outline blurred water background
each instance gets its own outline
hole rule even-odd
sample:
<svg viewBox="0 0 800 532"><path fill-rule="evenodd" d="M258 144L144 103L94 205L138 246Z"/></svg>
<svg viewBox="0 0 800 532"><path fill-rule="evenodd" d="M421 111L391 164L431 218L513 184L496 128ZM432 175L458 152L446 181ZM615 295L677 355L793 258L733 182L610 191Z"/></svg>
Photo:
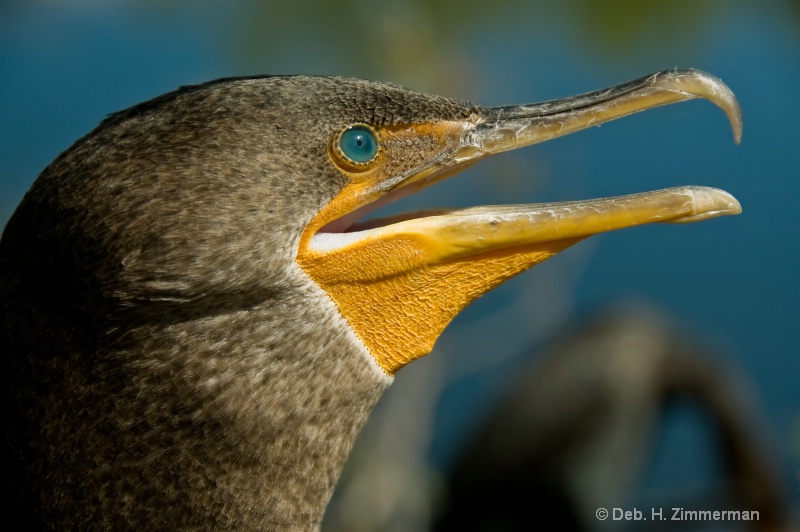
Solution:
<svg viewBox="0 0 800 532"><path fill-rule="evenodd" d="M497 157L390 209L569 200L621 194L687 184L715 186L732 192L743 204L743 214L684 226L649 226L593 237L498 288L469 307L446 330L432 354L403 370L357 446L358 466L349 467L326 528L358 529L342 515L355 511L342 489L384 498L360 504L379 508L384 529L399 514L431 514L429 497L487 408L500 396L509 374L568 324L612 301L636 300L660 309L715 349L748 379L761 416L763 437L781 473L786 492L795 507L800 499L800 262L800 1L638 1L502 2L348 1L4 0L0 3L0 224L4 224L38 173L57 155L109 114L183 85L229 76L255 74L337 74L390 81L416 89L494 106L563 97L611 85L661 69L695 67L720 76L739 97L745 118L742 146L734 146L725 116L709 102L696 101L654 110L544 144ZM691 417L668 417L642 480L643 489L691 489L705 480L708 437Z"/></svg>

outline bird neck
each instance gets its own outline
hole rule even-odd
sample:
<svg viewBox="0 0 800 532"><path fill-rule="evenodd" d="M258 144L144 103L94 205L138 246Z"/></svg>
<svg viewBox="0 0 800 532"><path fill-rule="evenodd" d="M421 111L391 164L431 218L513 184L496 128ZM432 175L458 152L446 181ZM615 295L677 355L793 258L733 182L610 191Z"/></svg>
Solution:
<svg viewBox="0 0 800 532"><path fill-rule="evenodd" d="M353 444L370 411L392 379L380 371L327 297L314 303L317 295L312 292L300 299L305 303L295 308L289 301L271 301L251 310L171 326L162 333L175 339L190 338L190 351L177 352L173 342L166 342L182 370L184 388L181 392L183 445L189 445L189 452L180 451L188 460L180 465L180 473L194 499L193 512L207 513L206 522L240 528L318 528L337 480ZM174 387L175 375L164 375L165 383ZM229 516L231 522L219 523L219 515ZM315 308L319 315L309 317L310 308ZM198 456L209 458L205 463L198 463ZM190 488L205 485L209 491ZM174 416L175 412L167 408L165 415ZM151 380L155 372L151 369L146 373ZM161 442L154 449L163 450Z"/></svg>
<svg viewBox="0 0 800 532"><path fill-rule="evenodd" d="M87 370L86 354L74 349L64 355L67 361L53 371L66 376L56 388L61 400L46 401L54 410L44 413L48 441L59 440L56 452L48 446L31 450L45 466L50 494L39 495L54 518L49 524L57 528L81 528L99 522L114 528L144 527L234 529L318 529L337 480L356 437L391 378L381 372L329 299L311 283L287 297L272 299L250 309L184 320L142 324L119 334Z"/></svg>

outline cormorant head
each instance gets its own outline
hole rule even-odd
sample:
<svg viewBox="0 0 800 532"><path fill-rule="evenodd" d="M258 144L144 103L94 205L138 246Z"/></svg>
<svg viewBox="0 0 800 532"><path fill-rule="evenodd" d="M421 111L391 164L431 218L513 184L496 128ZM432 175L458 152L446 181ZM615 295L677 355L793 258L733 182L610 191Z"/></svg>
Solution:
<svg viewBox="0 0 800 532"><path fill-rule="evenodd" d="M298 267L328 294L381 368L391 375L411 360L428 353L445 326L469 302L500 283L594 233L650 222L687 222L740 211L737 200L717 189L689 187L608 199L551 204L513 205L406 214L388 219L360 221L379 206L444 179L490 155L547 140L652 107L699 97L709 99L728 113L737 142L741 131L740 109L729 89L715 77L693 70L661 72L605 90L539 104L486 108L465 102L419 93L389 84L334 77L295 76L225 79L180 90L113 115L59 158L39 178L14 218L30 211L43 211L45 230L36 236L49 258L43 262L8 253L23 264L16 269L23 277L33 264L61 271L60 279L28 272L49 300L70 301L83 309L146 309L147 318L172 313L183 317L247 307L296 286ZM8 240L28 238L29 230L9 231L3 245L25 247ZM56 216L81 221L74 223L45 222ZM66 297L53 298L53 291L70 290ZM94 305L110 298L120 305ZM41 285L44 276L53 286Z"/></svg>
<svg viewBox="0 0 800 532"><path fill-rule="evenodd" d="M661 72L608 89L538 104L487 108L421 94L388 85L341 79L310 82L306 86L323 88L314 97L329 116L315 142L326 173L339 187L303 229L297 251L297 262L309 276L328 293L381 367L391 374L410 361L428 353L444 328L469 302L505 280L595 233L651 222L689 222L741 211L738 201L723 191L702 187L686 187L606 199L547 204L515 205L410 213L386 219L359 221L365 214L379 206L448 177L488 156L554 138L649 108L699 97L710 99L727 113L738 143L742 131L739 106L729 89L717 78L696 70Z"/></svg>

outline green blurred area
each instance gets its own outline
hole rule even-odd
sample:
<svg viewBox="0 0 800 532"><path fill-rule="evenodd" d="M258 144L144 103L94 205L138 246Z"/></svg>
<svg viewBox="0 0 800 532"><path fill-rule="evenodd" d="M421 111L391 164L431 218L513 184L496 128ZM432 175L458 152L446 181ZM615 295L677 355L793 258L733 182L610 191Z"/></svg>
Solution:
<svg viewBox="0 0 800 532"><path fill-rule="evenodd" d="M489 35L534 33L543 25L556 25L563 31L562 39L580 47L592 60L623 64L642 58L674 60L677 51L706 46L710 24L724 12L739 11L768 23L770 17L786 12L781 2L694 0L652 2L633 0L574 0L562 2L551 0L447 1L413 0L379 3L366 0L301 0L293 2L242 0L225 5L239 23L231 24L228 17L219 18L219 32L214 35L231 60L249 72L269 72L274 63L294 65L308 74L308 66L317 74L355 75L384 80L400 80L421 90L439 91L456 88L467 82L476 83L479 76L464 49ZM128 2L142 17L159 17L165 13L191 10L194 3L186 0ZM800 0L791 0L795 31L800 30Z"/></svg>

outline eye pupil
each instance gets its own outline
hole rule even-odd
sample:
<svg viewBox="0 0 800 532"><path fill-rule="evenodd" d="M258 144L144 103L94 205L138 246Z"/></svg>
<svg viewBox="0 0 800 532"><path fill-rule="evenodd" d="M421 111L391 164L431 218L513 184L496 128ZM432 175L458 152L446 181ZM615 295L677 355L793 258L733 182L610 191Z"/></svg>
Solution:
<svg viewBox="0 0 800 532"><path fill-rule="evenodd" d="M339 141L339 147L344 155L353 162L361 164L370 162L374 159L378 151L378 147L377 140L373 131L365 126L357 125L351 127L343 132L340 136Z"/></svg>

